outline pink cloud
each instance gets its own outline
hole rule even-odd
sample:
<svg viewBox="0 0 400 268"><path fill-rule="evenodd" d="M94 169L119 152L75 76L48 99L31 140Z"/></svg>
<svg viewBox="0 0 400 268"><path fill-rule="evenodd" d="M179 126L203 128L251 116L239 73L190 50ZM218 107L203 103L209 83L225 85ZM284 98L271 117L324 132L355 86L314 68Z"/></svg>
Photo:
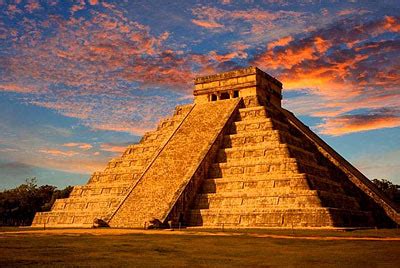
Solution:
<svg viewBox="0 0 400 268"><path fill-rule="evenodd" d="M8 83L10 84L0 84L0 91L14 92L19 93L35 93L44 92L47 90L43 88L41 89L35 87L22 85L21 84L13 83L14 84Z"/></svg>
<svg viewBox="0 0 400 268"><path fill-rule="evenodd" d="M127 147L127 145L126 144L122 145L120 145L109 143L102 143L100 147L102 151L104 151L116 153L121 153L125 151Z"/></svg>
<svg viewBox="0 0 400 268"><path fill-rule="evenodd" d="M42 150L38 150L38 152L51 155L53 156L70 157L71 157L78 154L77 152L73 151L65 151L54 149L40 149Z"/></svg>
<svg viewBox="0 0 400 268"><path fill-rule="evenodd" d="M317 128L320 129L322 134L337 136L351 133L358 132L373 130L377 129L399 127L400 125L400 115L391 113L370 113L372 114L354 115L345 115L334 118L330 118L326 119L324 123L319 125Z"/></svg>
<svg viewBox="0 0 400 268"><path fill-rule="evenodd" d="M223 27L223 25L218 23L214 21L205 21L193 19L190 21L195 24L201 27L210 29L219 28Z"/></svg>
<svg viewBox="0 0 400 268"><path fill-rule="evenodd" d="M36 10L40 8L41 7L39 3L35 1L31 1L33 0L29 1L25 6L25 9L30 13L31 13Z"/></svg>
<svg viewBox="0 0 400 268"><path fill-rule="evenodd" d="M70 147L75 147L80 149L87 150L91 149L93 146L91 144L85 143L66 143L61 146Z"/></svg>

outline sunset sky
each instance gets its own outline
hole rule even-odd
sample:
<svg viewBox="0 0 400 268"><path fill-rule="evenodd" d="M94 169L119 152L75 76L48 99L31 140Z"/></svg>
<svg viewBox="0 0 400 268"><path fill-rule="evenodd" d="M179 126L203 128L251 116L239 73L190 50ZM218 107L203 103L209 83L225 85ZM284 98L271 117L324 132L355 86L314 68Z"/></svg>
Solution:
<svg viewBox="0 0 400 268"><path fill-rule="evenodd" d="M192 102L193 77L253 65L279 79L284 85L284 107L292 111L306 124L369 178L386 178L400 185L400 1L311 1L268 0L262 1L82 1L0 1L0 190L16 186L29 177L37 177L39 184L52 184L60 187L85 183L93 171L102 170L108 160L120 154L127 145L139 141L144 132L154 129L159 119L172 114L175 105Z"/></svg>

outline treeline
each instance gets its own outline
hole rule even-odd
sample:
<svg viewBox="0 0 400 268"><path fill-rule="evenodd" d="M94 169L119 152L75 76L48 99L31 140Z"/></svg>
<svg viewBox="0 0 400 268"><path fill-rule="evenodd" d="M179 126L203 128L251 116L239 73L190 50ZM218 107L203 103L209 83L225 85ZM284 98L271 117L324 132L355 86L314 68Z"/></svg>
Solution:
<svg viewBox="0 0 400 268"><path fill-rule="evenodd" d="M385 179L380 179L382 180L377 179L373 179L372 182L392 201L400 207L400 185L393 184L393 183Z"/></svg>
<svg viewBox="0 0 400 268"><path fill-rule="evenodd" d="M49 211L56 199L68 197L73 188L74 187L69 186L61 190L54 186L46 185L38 187L36 178L27 179L25 183L13 189L7 190L0 192L0 226L24 226L31 225L36 212Z"/></svg>
<svg viewBox="0 0 400 268"><path fill-rule="evenodd" d="M0 192L0 226L26 226L31 224L36 212L46 211L50 211L52 206L56 199L68 197L73 188L74 187L69 186L61 190L54 186L46 185L38 187L36 179L34 177L33 179L29 179L23 184L13 189L7 190ZM371 181L390 199L400 207L400 185L396 185L389 181L384 179L381 180L375 179Z"/></svg>

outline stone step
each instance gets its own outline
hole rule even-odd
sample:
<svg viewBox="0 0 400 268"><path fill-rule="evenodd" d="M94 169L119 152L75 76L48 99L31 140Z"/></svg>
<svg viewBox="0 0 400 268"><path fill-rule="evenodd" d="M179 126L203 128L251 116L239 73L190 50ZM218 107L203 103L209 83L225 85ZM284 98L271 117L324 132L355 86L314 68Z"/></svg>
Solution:
<svg viewBox="0 0 400 268"><path fill-rule="evenodd" d="M238 210L233 211L230 209L222 210L218 209L212 210L191 210L187 222L188 226L216 227L221 228L222 224L224 228L235 227L284 227L288 228L295 227L327 227L338 226L342 227L349 226L353 227L360 226L374 226L370 212L330 208L299 208L293 209L289 208L277 209L271 209L246 210Z"/></svg>
<svg viewBox="0 0 400 268"><path fill-rule="evenodd" d="M178 105L175 107L174 114L173 116L176 117L178 116L182 118L192 109L193 105L194 104L186 104L184 105Z"/></svg>
<svg viewBox="0 0 400 268"><path fill-rule="evenodd" d="M255 189L287 188L304 189L309 189L313 190L317 189L329 191L337 193L343 193L343 190L340 184L327 179L319 178L308 176L294 177L296 176L282 178L262 176L256 177L241 177L209 179L204 180L202 187L202 193L210 193L232 191L245 191Z"/></svg>
<svg viewBox="0 0 400 268"><path fill-rule="evenodd" d="M177 117L173 117L160 120L160 121L157 127L157 130L168 129L173 129L177 126L176 125L180 123L184 117L185 116L179 116Z"/></svg>
<svg viewBox="0 0 400 268"><path fill-rule="evenodd" d="M150 158L139 158L135 159L123 158L116 158L109 162L106 168L107 169L114 169L118 168L131 169L129 168L135 169L139 169L145 167L146 165L150 160Z"/></svg>
<svg viewBox="0 0 400 268"><path fill-rule="evenodd" d="M172 129L164 128L165 129L161 128L162 129L147 132L143 135L140 141L140 143L142 143L161 142L172 133ZM179 119L182 120L183 116Z"/></svg>
<svg viewBox="0 0 400 268"><path fill-rule="evenodd" d="M359 209L359 205L355 199L342 194L338 194L322 191L294 189L293 188L285 189L280 188L279 190L276 188L271 190L239 192L220 192L212 194L198 194L193 204L193 208L196 209L230 208L234 210L244 207L248 207L250 209L273 207L281 207L296 208L305 207L309 208L314 207L327 207L344 208Z"/></svg>
<svg viewBox="0 0 400 268"><path fill-rule="evenodd" d="M161 146L162 142L156 141L158 142L153 142L141 143L133 145L131 149L137 154L146 153L146 152L153 153Z"/></svg>
<svg viewBox="0 0 400 268"><path fill-rule="evenodd" d="M292 162L298 164L299 166L303 165L308 166L326 171L329 169L318 164L317 161L313 158L308 159L304 158L292 158L288 153L284 153L280 152L281 153L269 154L262 156L245 156L241 158L237 157L233 158L229 157L228 156L224 162L217 162L213 164L226 164L230 166L238 166L255 165L275 163L278 161L282 163Z"/></svg>
<svg viewBox="0 0 400 268"><path fill-rule="evenodd" d="M237 133L243 133L255 131L268 130L274 129L279 130L284 130L288 131L288 127L289 127L288 123L284 122L271 118L256 118L252 119L248 119L240 121L235 121L230 128L230 133L234 134Z"/></svg>
<svg viewBox="0 0 400 268"><path fill-rule="evenodd" d="M258 157L274 155L285 155L289 157L295 156L307 159L310 161L316 161L313 153L305 150L301 148L296 147L292 145L284 144L278 144L276 147L272 144L258 144L256 145L244 146L229 148L221 148L218 153L217 162L225 162L231 159L251 157Z"/></svg>
<svg viewBox="0 0 400 268"><path fill-rule="evenodd" d="M144 149L147 145L147 144L139 146L139 144L135 144L133 145L128 147L123 154L119 159L128 159L126 160L133 159L140 159L151 158L153 155L155 151L153 150L148 150L144 151ZM154 145L158 143L151 143L149 142L153 148L155 147ZM157 146L161 146L161 142L160 144Z"/></svg>
<svg viewBox="0 0 400 268"><path fill-rule="evenodd" d="M284 143L308 150L310 147L308 143L301 139L292 135L289 133L282 130L260 130L256 131L251 131L242 133L234 134L227 134L224 136L223 145L224 148L239 147L244 146L263 145L276 146L279 144L284 144Z"/></svg>
<svg viewBox="0 0 400 268"><path fill-rule="evenodd" d="M103 209L111 209L115 207L120 201L124 196L122 195L116 195L114 196L110 196L107 198L79 198L81 199L75 198L57 199L52 208L52 212L65 211L81 211L100 212L105 210Z"/></svg>
<svg viewBox="0 0 400 268"><path fill-rule="evenodd" d="M133 182L140 176L141 172L124 172L116 170L117 171L111 172L113 171L105 172L99 172L94 175L92 175L88 183L90 185L100 185L106 183L131 183Z"/></svg>
<svg viewBox="0 0 400 268"><path fill-rule="evenodd" d="M90 184L82 186L75 186L70 194L70 196L85 196L92 195L111 194L115 194L124 193L129 187L132 183L127 183L123 182L125 183L114 183L110 185L111 184L100 184L96 185Z"/></svg>
<svg viewBox="0 0 400 268"><path fill-rule="evenodd" d="M264 117L270 118L272 117L281 119L282 118L286 118L281 116L280 117L281 113L275 109L269 108L271 107L261 106L254 106L256 107L251 107L243 108L239 109L239 115L238 119L240 120L244 120L256 118L266 118Z"/></svg>
<svg viewBox="0 0 400 268"><path fill-rule="evenodd" d="M101 173L104 175L124 174L128 174L141 173L145 166L133 166L128 168L128 167L117 166L115 167L108 167Z"/></svg>
<svg viewBox="0 0 400 268"><path fill-rule="evenodd" d="M97 212L80 211L68 212L63 211L61 212L42 212L36 213L35 217L32 224L32 227L43 227L44 225L47 227L55 227L59 228L68 227L92 227L93 225L94 219L99 218L103 218L105 214L104 213L100 214Z"/></svg>
<svg viewBox="0 0 400 268"><path fill-rule="evenodd" d="M274 159L260 159L260 162L254 163L241 161L226 163L215 163L210 166L209 173L210 178L217 178L234 175L249 174L247 175L253 174L255 175L264 173L273 172L290 174L299 173L305 173L321 177L328 177L329 175L326 167L320 166L309 166L302 163L299 166L297 160L292 158L283 158L279 159L278 158Z"/></svg>

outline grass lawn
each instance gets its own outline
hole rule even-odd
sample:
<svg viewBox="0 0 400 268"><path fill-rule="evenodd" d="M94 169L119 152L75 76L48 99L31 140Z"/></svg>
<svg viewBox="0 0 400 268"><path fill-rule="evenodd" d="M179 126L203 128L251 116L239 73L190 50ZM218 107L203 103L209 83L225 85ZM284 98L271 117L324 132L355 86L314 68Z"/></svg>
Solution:
<svg viewBox="0 0 400 268"><path fill-rule="evenodd" d="M91 266L116 267L125 266L148 267L207 266L218 267L224 266L231 267L274 267L291 266L295 267L326 266L349 267L400 267L400 241L375 241L341 240L328 241L320 240L263 238L251 236L244 231L242 235L226 236L204 235L200 232L192 235L188 229L183 235L148 232L135 234L122 234L94 235L89 233L64 233L55 235L43 233L22 233L8 234L4 232L0 233L0 267L17 266L25 265L30 266ZM370 232L370 236L398 236L398 230L366 230L357 232ZM278 230L279 234L292 235L290 230ZM339 235L346 234L354 232L335 232ZM325 231L317 231L317 236L323 235ZM269 232L266 230L260 230L261 235ZM312 236L313 231L305 231ZM269 230L274 234L278 231ZM329 236L332 231L326 231ZM381 231L386 235L379 235Z"/></svg>

